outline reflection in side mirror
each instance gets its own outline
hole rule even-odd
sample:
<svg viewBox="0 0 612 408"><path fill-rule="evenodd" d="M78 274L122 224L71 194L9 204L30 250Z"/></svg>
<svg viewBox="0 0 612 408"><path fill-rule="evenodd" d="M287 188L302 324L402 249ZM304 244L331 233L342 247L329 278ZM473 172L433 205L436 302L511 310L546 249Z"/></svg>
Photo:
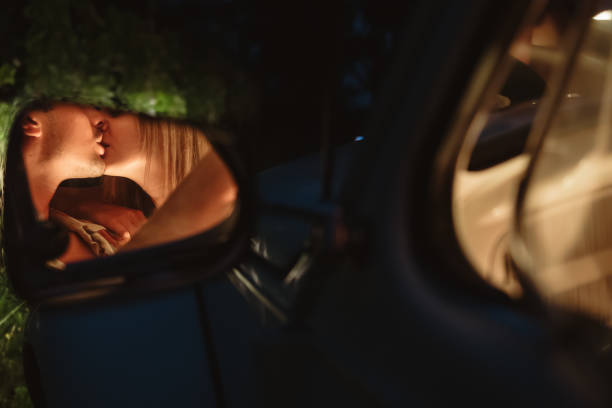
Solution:
<svg viewBox="0 0 612 408"><path fill-rule="evenodd" d="M222 241L229 231L237 208L238 186L232 173L200 128L179 120L154 118L125 112L116 114L88 106L66 103L37 103L26 108L16 117L10 136L12 144L19 144L23 160L8 159L7 167L22 165L32 203L23 203L24 207L32 207L39 220L50 220L68 232L69 240L65 251L55 258L46 260L48 265L61 268L64 264L180 240L214 229L216 239ZM7 168L7 177L19 177L18 171ZM6 189L19 185L19 181L7 180Z"/></svg>

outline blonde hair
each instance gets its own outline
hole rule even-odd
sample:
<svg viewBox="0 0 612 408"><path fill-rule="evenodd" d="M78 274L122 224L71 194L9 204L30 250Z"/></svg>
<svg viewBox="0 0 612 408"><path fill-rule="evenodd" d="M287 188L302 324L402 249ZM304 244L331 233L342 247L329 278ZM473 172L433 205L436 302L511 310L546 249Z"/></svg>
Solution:
<svg viewBox="0 0 612 408"><path fill-rule="evenodd" d="M182 121L171 119L161 119L140 115L138 119L138 126L141 137L142 148L146 155L145 177L148 177L150 165L154 157L160 157L162 168L167 169L163 182L163 187L169 191L174 190L182 180L186 177L199 161L211 148L209 143L201 130L194 126ZM136 184L120 177L110 177L104 176L104 194L105 200L116 204L138 209L147 214L151 210L146 194Z"/></svg>

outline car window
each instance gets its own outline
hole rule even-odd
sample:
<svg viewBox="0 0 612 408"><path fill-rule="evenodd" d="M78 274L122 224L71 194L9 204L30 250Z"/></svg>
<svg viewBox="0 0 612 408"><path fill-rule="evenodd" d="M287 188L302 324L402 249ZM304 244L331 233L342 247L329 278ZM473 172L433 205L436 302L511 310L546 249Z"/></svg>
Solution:
<svg viewBox="0 0 612 408"><path fill-rule="evenodd" d="M521 29L511 42L506 55L506 65L498 69L497 80L492 81L489 98L482 103L467 135L458 160L453 189L453 210L458 238L468 258L480 275L489 282L512 296L520 296L521 288L509 267L507 254L511 240L517 191L528 165L530 157L529 138L539 114L551 100L550 85L554 80L555 72L562 67L566 55L565 44L572 34L569 29L572 25L571 15L574 11L570 3L552 2ZM574 101L576 95L569 90L563 99Z"/></svg>
<svg viewBox="0 0 612 408"><path fill-rule="evenodd" d="M612 202L610 190L611 170L611 154L610 124L612 85L612 52L610 11L596 15L590 22L586 36L577 53L574 66L564 92L569 96L561 101L534 160L523 202L519 206L518 232L514 242L515 249L513 253L519 264L547 300L557 305L585 313L609 325L612 321L610 288L610 256L612 245L609 232L610 209Z"/></svg>

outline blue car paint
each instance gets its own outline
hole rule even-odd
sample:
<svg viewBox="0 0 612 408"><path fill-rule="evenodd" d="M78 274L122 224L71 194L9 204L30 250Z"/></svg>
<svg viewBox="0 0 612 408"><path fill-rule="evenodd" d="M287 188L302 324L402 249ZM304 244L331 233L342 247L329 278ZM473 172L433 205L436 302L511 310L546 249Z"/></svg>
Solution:
<svg viewBox="0 0 612 408"><path fill-rule="evenodd" d="M27 337L33 347L40 369L44 398L49 407L109 407L216 406L205 345L197 318L198 310L192 287L182 290L139 299L104 304L82 305L68 308L35 311L29 319Z"/></svg>

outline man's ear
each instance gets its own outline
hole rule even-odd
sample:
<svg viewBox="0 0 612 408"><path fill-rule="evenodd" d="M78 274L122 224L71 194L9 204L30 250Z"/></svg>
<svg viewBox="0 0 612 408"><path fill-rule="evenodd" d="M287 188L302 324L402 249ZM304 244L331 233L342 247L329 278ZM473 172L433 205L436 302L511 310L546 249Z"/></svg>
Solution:
<svg viewBox="0 0 612 408"><path fill-rule="evenodd" d="M34 112L33 112L26 115L22 121L22 127L23 131L26 136L37 137L42 136L42 128L40 120Z"/></svg>

